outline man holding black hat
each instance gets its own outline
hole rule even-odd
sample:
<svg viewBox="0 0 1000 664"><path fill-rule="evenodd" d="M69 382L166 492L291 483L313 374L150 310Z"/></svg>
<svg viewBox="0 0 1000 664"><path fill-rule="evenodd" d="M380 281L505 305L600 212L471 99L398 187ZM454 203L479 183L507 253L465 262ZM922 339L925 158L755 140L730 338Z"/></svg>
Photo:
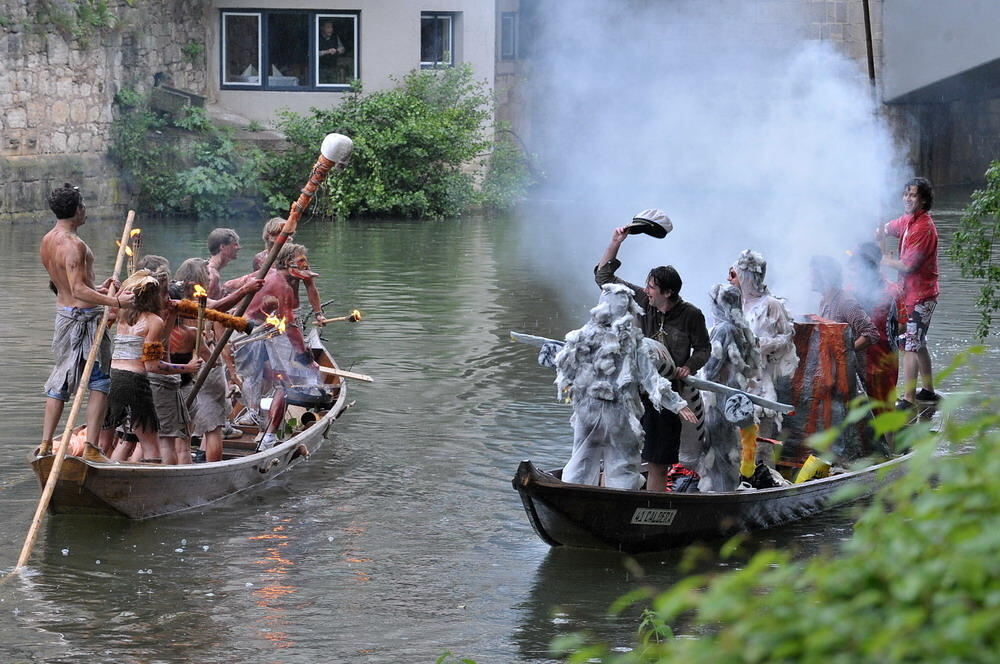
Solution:
<svg viewBox="0 0 1000 664"><path fill-rule="evenodd" d="M620 283L630 288L636 301L643 311L639 321L644 335L659 341L668 349L676 366L672 379L678 380L697 372L709 359L711 347L703 313L695 306L683 300L679 295L682 285L680 274L671 266L654 267L648 274L644 288L618 278L615 273L622 263L616 258L621 245L629 235L640 233L663 239L672 229L672 223L663 211L656 209L649 209L638 213L630 224L614 229L611 240L595 270L597 284ZM658 412L647 404L642 422L646 437L642 457L650 466L646 489L663 492L666 471L678 461L681 436L681 420L677 415L666 410ZM700 423L702 412L699 398L697 406L688 399L688 394L697 390L684 390L682 394L697 415ZM680 386L675 384L675 390L680 391Z"/></svg>

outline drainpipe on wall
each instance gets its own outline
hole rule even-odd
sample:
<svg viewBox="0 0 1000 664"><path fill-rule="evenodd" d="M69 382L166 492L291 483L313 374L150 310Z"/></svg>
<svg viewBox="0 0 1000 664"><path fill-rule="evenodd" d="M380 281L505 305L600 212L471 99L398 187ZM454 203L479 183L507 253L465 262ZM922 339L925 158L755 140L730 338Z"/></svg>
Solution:
<svg viewBox="0 0 1000 664"><path fill-rule="evenodd" d="M873 88L876 86L875 67L874 61L873 44L870 9L869 0L863 0L862 4L863 6L865 28L867 55L868 71L871 84Z"/></svg>

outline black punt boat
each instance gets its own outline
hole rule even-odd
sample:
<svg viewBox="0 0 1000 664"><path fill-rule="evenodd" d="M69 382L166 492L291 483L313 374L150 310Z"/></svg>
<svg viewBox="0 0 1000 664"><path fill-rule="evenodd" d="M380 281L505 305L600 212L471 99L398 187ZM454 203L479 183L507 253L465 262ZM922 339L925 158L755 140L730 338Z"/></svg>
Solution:
<svg viewBox="0 0 1000 664"><path fill-rule="evenodd" d="M708 493L657 493L640 490L632 491L566 483L560 480L561 469L545 472L529 461L522 461L511 484L519 493L530 522L538 536L549 545L607 549L636 553L663 550L683 546L695 541L723 538L737 533L773 527L803 519L835 506L870 495L902 470L911 455L907 454L888 461L860 469L785 487L747 491Z"/></svg>
<svg viewBox="0 0 1000 664"><path fill-rule="evenodd" d="M903 470L911 455L905 454L858 469L859 460L875 454L866 420L842 427L830 451L843 465L855 469L831 473L828 477L782 487L746 491L691 493L632 491L562 482L560 469L545 472L529 461L522 461L512 481L536 534L549 545L620 550L633 553L670 549L701 540L710 540L791 523L844 503L869 496ZM846 325L820 319L795 323L795 345L800 364L791 380L778 387L779 401L795 405L795 412L785 415L781 467L797 469L811 452L806 443L810 435L844 421L858 392L852 337ZM925 403L920 419L928 418L935 408Z"/></svg>

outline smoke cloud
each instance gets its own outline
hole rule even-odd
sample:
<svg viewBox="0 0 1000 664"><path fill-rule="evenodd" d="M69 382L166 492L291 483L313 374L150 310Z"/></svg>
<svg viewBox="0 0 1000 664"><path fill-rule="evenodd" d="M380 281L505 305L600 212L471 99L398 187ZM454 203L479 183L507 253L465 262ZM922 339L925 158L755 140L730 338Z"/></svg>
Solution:
<svg viewBox="0 0 1000 664"><path fill-rule="evenodd" d="M640 284L654 265L673 264L684 278L683 296L706 311L710 286L723 280L742 248L761 251L768 262L768 283L797 316L815 311L818 295L809 290L808 267L812 254L828 254L840 259L859 242L871 239L875 224L902 213L899 198L907 174L862 66L838 52L833 44L819 41L806 10L825 3L694 2L540 2L530 81L532 139L546 174L544 219L531 218L530 251L548 275L562 280L567 297L588 308L598 295L590 274L615 228L644 208L660 207L671 217L675 230L663 240L633 235L622 245L619 276ZM780 7L780 16L765 16L767 5Z"/></svg>

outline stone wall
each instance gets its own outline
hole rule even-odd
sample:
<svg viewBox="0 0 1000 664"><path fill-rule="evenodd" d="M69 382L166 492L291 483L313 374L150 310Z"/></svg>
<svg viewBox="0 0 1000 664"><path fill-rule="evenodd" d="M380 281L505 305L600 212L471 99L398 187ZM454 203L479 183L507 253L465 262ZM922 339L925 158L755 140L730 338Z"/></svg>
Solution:
<svg viewBox="0 0 1000 664"><path fill-rule="evenodd" d="M206 53L207 4L198 0L134 0L131 6L123 0L107 0L108 16L101 28L78 28L74 0L0 0L0 107L5 111L0 117L0 222L51 216L46 201L49 190L67 180L83 184L92 213L109 212L127 203L115 169L106 160L115 94L125 86L148 92L156 72L170 73L174 86L202 93L206 90Z"/></svg>

